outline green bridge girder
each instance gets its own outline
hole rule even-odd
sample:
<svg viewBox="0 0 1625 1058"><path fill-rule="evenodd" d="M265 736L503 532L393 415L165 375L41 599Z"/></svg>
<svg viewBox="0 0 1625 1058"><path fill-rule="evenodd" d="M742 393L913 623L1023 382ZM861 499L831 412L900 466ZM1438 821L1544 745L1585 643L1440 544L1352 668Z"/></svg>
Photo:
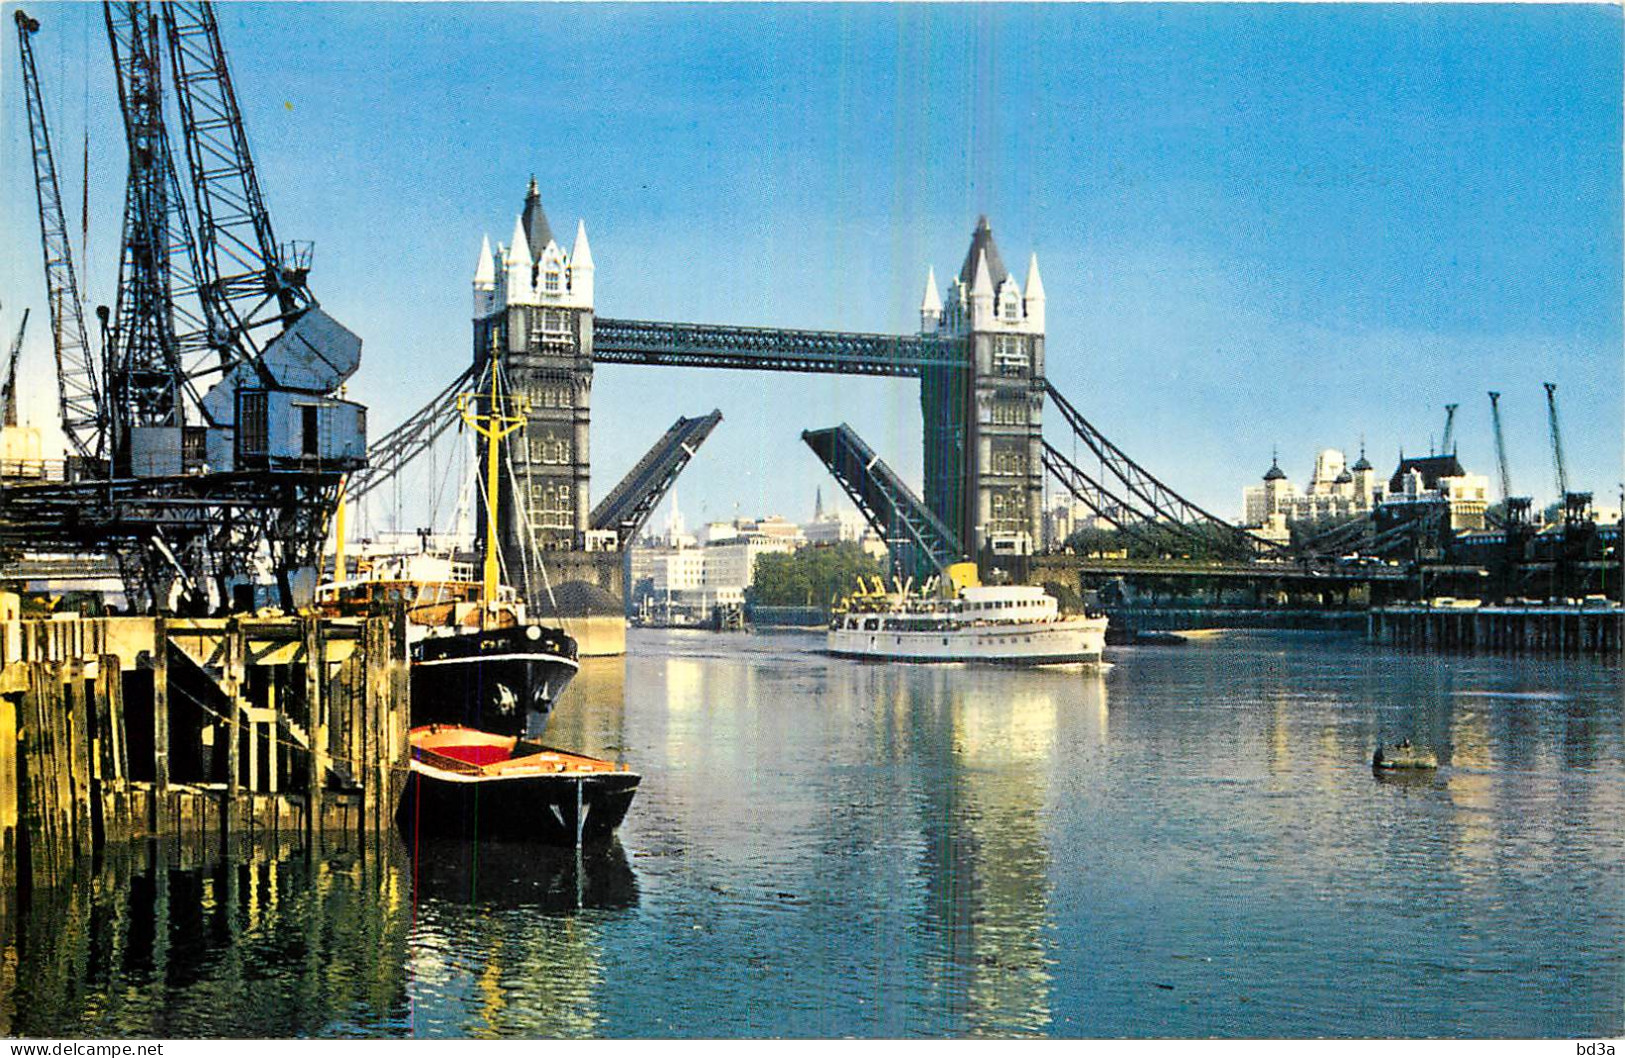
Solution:
<svg viewBox="0 0 1625 1058"><path fill-rule="evenodd" d="M923 369L963 366L967 363L968 342L952 338L670 322L621 320L598 317L592 322L594 363L653 365L850 374L886 377L919 377Z"/></svg>

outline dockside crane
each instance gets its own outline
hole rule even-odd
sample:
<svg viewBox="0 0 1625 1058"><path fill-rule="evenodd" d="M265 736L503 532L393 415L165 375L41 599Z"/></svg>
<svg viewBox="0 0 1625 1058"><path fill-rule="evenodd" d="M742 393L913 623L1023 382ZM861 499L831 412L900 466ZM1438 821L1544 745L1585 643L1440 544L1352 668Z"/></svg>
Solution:
<svg viewBox="0 0 1625 1058"><path fill-rule="evenodd" d="M103 387L87 336L67 225L31 40L40 23L20 9L15 12L37 200L41 226L41 243L57 375L62 429L75 454L96 462L105 454Z"/></svg>
<svg viewBox="0 0 1625 1058"><path fill-rule="evenodd" d="M115 555L130 606L144 611L226 605L268 569L276 578L282 608L292 608L298 571L313 568L345 474L365 465L365 408L340 397L340 388L359 365L361 341L320 308L306 285L310 254L278 249L253 163L214 14L208 2L108 1L104 12L129 157L115 310L102 308L102 358L91 358L30 40L40 23L16 14L34 155L48 287L63 397L63 426L81 460L62 478L39 476L0 483L0 546ZM164 120L170 91L180 115L184 173Z"/></svg>
<svg viewBox="0 0 1625 1058"><path fill-rule="evenodd" d="M1498 404L1501 394L1495 390L1488 393L1491 405L1492 426L1498 469L1501 500L1505 503L1511 499L1512 492L1502 424Z"/></svg>
<svg viewBox="0 0 1625 1058"><path fill-rule="evenodd" d="M1555 393L1557 388L1555 383L1548 382L1544 384L1547 399L1550 437L1558 499L1560 503L1564 502L1568 494L1568 486L1565 460L1562 445L1557 405Z"/></svg>
<svg viewBox="0 0 1625 1058"><path fill-rule="evenodd" d="M1455 417L1459 405L1455 403L1445 404L1446 418L1440 449L1440 455L1452 455L1452 447Z"/></svg>
<svg viewBox="0 0 1625 1058"><path fill-rule="evenodd" d="M127 181L117 300L110 331L107 376L113 431L112 448L116 473L132 473L134 431L202 425L198 396L186 365L209 346L198 303L196 248L164 122L162 86L163 36L147 0L103 4L128 152ZM171 469L186 469L183 461Z"/></svg>
<svg viewBox="0 0 1625 1058"><path fill-rule="evenodd" d="M16 376L17 368L29 317L29 310L25 308L17 333L10 347L4 383L0 388L0 424L6 427L16 427L18 423L18 414L16 394Z"/></svg>
<svg viewBox="0 0 1625 1058"><path fill-rule="evenodd" d="M163 5L163 19L197 225L195 262L206 346L214 352L208 375L219 375L198 403L205 420L203 452L214 468L257 475L259 509L248 532L234 532L230 543L218 538L214 550L231 552L237 566L261 540L268 548L284 606L290 605L289 575L293 569L314 566L337 505L342 476L365 465L365 409L336 395L360 364L361 340L321 309L308 287L309 244L278 245L256 170L212 4L174 0Z"/></svg>
<svg viewBox="0 0 1625 1058"><path fill-rule="evenodd" d="M235 439L235 468L306 469L316 452L278 450L275 438L262 435L261 404L272 419L318 402L337 433L340 418L354 428L358 451L341 459L347 471L359 468L365 455L361 407L334 399L337 392L359 365L361 340L325 312L309 288L310 243L278 244L249 145L219 29L211 3L175 0L161 5L196 221L196 289L205 326L204 341L214 354L213 366L191 377L220 376L201 401L211 425ZM317 505L332 514L331 502ZM238 423L239 404L247 421Z"/></svg>
<svg viewBox="0 0 1625 1058"><path fill-rule="evenodd" d="M1499 527L1504 531L1502 547L1491 569L1495 579L1491 584L1497 596L1504 599L1519 596L1523 590L1518 571L1526 559L1528 542L1533 531L1531 517L1532 497L1513 495L1499 404L1501 393L1489 390L1493 436L1496 455L1502 511Z"/></svg>
<svg viewBox="0 0 1625 1058"><path fill-rule="evenodd" d="M226 362L253 361L266 343L266 329L291 323L317 304L306 283L311 260L308 245L290 244L286 255L277 242L251 153L211 3L177 1L163 5L175 88L198 223L202 290L211 325L210 340Z"/></svg>

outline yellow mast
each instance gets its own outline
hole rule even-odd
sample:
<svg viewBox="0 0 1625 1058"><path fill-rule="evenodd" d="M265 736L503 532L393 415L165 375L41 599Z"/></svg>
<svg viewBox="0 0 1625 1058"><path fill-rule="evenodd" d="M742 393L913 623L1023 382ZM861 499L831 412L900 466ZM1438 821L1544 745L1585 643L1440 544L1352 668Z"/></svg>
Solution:
<svg viewBox="0 0 1625 1058"><path fill-rule="evenodd" d="M346 474L341 477L334 519L335 545L334 584L341 583L347 580L345 546L348 479L350 475ZM347 394L347 385L340 385L339 396L343 399ZM318 580L320 571L318 562Z"/></svg>
<svg viewBox="0 0 1625 1058"><path fill-rule="evenodd" d="M334 583L342 583L347 579L345 545L348 474L341 478L338 501L335 516L335 550Z"/></svg>
<svg viewBox="0 0 1625 1058"><path fill-rule="evenodd" d="M483 568L482 596L485 616L489 617L496 609L499 578L499 562L497 520L498 504L499 442L524 426L529 401L522 397L508 397L505 401L499 390L500 365L498 351L492 350L489 367L490 374L489 411L482 415L478 408L478 394L465 393L458 396L458 409L464 422L486 441L485 501L487 518Z"/></svg>

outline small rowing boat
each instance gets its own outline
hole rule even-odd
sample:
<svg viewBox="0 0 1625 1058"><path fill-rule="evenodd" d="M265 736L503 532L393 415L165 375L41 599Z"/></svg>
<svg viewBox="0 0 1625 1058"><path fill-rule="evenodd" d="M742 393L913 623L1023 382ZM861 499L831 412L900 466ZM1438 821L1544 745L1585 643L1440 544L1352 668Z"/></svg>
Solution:
<svg viewBox="0 0 1625 1058"><path fill-rule="evenodd" d="M467 838L495 837L531 840L555 845L576 846L609 838L627 814L641 777L620 764L552 748L511 735L500 735L457 725L425 725L410 731L410 776L396 815L408 832Z"/></svg>

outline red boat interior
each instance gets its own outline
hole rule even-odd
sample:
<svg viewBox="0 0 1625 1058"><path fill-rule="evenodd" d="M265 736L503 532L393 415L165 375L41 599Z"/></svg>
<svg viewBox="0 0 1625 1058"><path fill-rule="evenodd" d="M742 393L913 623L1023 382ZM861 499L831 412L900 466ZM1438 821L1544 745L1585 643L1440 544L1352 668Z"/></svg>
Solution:
<svg viewBox="0 0 1625 1058"><path fill-rule="evenodd" d="M433 751L440 755L476 766L483 766L507 760L512 754L512 747L492 744L465 744L439 747Z"/></svg>
<svg viewBox="0 0 1625 1058"><path fill-rule="evenodd" d="M506 765L533 770L538 766L547 771L600 772L625 770L624 766L510 737L499 736L453 725L430 725L413 729L410 738L414 758L452 771L482 771L490 767L507 772Z"/></svg>

